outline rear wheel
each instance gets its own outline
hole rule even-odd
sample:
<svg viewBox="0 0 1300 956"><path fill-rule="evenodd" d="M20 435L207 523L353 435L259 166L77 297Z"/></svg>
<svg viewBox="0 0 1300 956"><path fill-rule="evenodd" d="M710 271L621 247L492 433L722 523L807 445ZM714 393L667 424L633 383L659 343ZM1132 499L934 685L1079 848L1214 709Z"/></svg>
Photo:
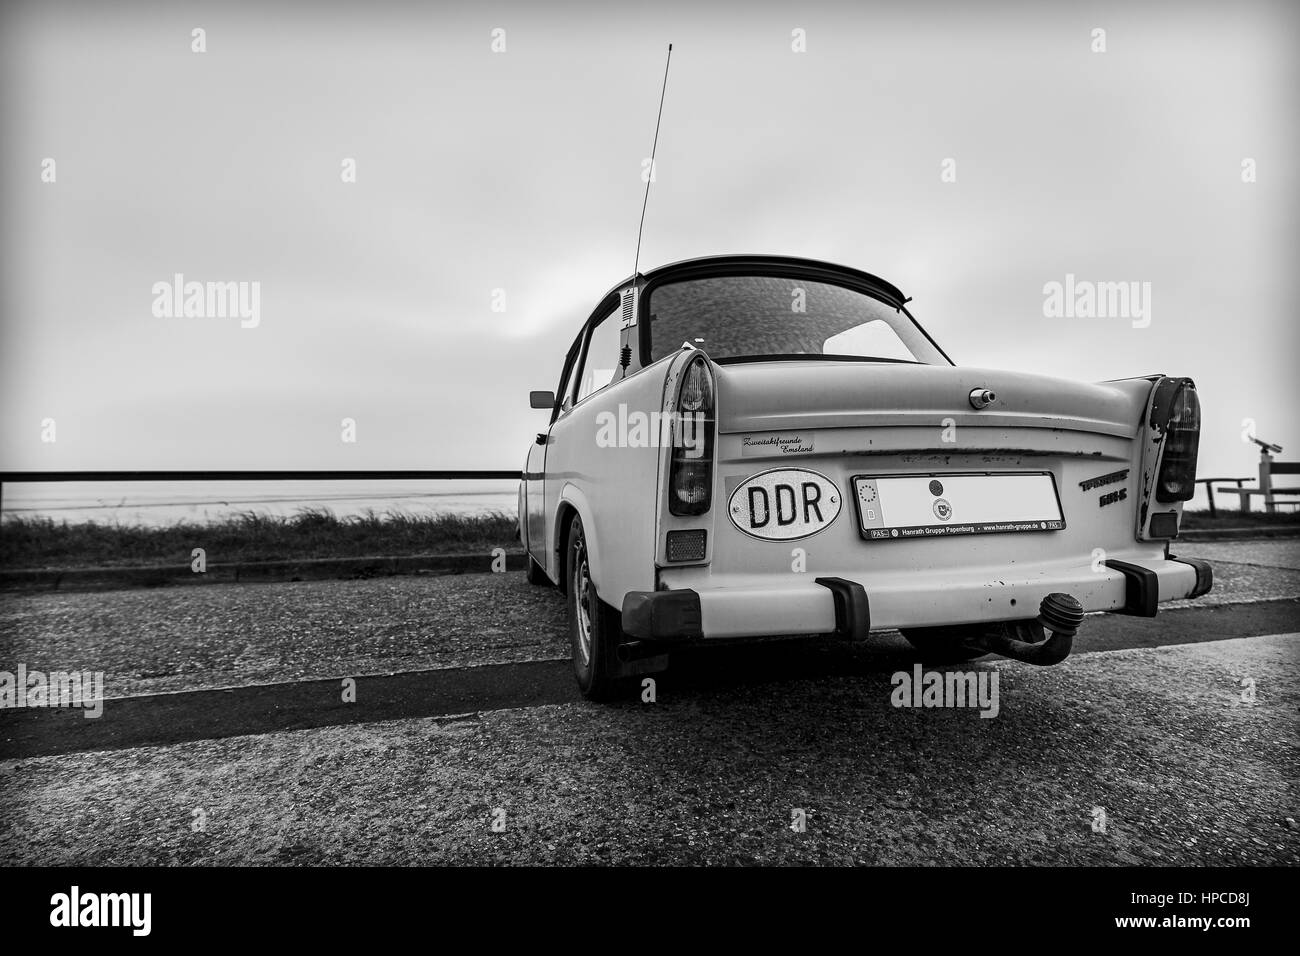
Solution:
<svg viewBox="0 0 1300 956"><path fill-rule="evenodd" d="M960 625L961 626L913 628L900 629L902 634L921 654L923 660L935 663L954 663L973 659L986 655L988 651L968 646L979 638L983 630L983 625Z"/></svg>
<svg viewBox="0 0 1300 956"><path fill-rule="evenodd" d="M580 518L575 515L569 530L567 552L569 627L575 676L583 696L592 700L608 700L617 694L619 687L617 679L613 676L616 648L622 637L620 616L616 610L600 600L591 577L589 557L584 531Z"/></svg>

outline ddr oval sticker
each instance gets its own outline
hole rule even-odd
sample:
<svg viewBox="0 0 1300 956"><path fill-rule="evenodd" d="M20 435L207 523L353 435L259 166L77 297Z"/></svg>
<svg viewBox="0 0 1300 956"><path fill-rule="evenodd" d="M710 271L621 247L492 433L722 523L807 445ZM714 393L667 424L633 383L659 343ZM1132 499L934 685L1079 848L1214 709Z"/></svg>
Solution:
<svg viewBox="0 0 1300 956"><path fill-rule="evenodd" d="M817 533L834 521L842 508L842 496L834 483L822 474L806 469L788 468L768 471L754 475L735 488L728 501L728 514L734 525L745 534L767 540L782 541L803 538Z"/></svg>

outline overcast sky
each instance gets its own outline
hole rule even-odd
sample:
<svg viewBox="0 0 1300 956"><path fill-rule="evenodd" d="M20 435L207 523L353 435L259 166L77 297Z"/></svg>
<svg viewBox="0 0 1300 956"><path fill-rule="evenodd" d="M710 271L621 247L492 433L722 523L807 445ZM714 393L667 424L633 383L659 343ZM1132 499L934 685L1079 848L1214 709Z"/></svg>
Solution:
<svg viewBox="0 0 1300 956"><path fill-rule="evenodd" d="M675 45L642 267L712 253L767 252L826 258L877 273L913 296L912 311L957 362L1096 380L1155 372L1193 376L1205 407L1201 474L1251 474L1256 456L1239 438L1244 417L1300 458L1294 271L1297 261L1296 6L1283 4L818 4L716 5L699 1L628 6L531 4L231 4L7 4L0 16L0 233L0 467L7 469L147 468L518 467L545 414L528 409L527 390L554 387L563 353L600 294L630 272L666 43ZM1080 279L1151 283L1150 327L1119 319L1044 318L1044 286L1071 273ZM260 322L155 317L153 285L179 272L188 280L260 282ZM340 441L342 418L357 420L357 444ZM45 418L56 420L57 442L40 441ZM206 31L206 53L191 52L193 29ZM356 159L356 183L341 181L344 159ZM1092 53L1095 28L1105 29L1106 53ZM956 183L940 180L946 158L955 159ZM1241 181L1246 158L1256 161L1257 182ZM55 159L56 182L42 182L44 159ZM805 30L806 52L792 51L793 30ZM494 289L505 290L505 312L492 311ZM495 28L504 30L505 52L492 52Z"/></svg>

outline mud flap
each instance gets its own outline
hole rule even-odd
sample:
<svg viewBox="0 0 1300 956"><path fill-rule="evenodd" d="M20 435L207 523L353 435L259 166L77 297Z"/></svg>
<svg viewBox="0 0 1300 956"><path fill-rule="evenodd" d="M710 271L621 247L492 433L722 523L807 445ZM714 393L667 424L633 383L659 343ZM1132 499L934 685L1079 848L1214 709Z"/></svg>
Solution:
<svg viewBox="0 0 1300 956"><path fill-rule="evenodd" d="M669 667L670 660L668 651L661 652L624 661L616 654L611 656L610 667L610 676L616 678L634 677L665 672Z"/></svg>

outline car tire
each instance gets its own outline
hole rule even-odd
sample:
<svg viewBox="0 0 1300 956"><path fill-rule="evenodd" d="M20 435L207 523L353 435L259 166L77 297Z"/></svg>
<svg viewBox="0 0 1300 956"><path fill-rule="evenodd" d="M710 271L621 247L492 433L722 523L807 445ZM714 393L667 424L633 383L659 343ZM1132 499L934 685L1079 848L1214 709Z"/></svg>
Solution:
<svg viewBox="0 0 1300 956"><path fill-rule="evenodd" d="M598 597L592 580L584 529L580 518L576 514L571 523L567 539L565 571L567 575L568 625L575 675L580 691L588 700L608 700L618 695L619 683L613 674L615 649L622 638L620 614Z"/></svg>
<svg viewBox="0 0 1300 956"><path fill-rule="evenodd" d="M544 570L539 563L534 560L531 555L527 555L526 578L527 582L531 585L540 586L550 585L551 583Z"/></svg>
<svg viewBox="0 0 1300 956"><path fill-rule="evenodd" d="M919 651L924 661L934 663L956 663L984 656L990 652L967 647L965 643L979 637L983 629L983 625L962 625L960 626L912 628L900 629L902 636Z"/></svg>

